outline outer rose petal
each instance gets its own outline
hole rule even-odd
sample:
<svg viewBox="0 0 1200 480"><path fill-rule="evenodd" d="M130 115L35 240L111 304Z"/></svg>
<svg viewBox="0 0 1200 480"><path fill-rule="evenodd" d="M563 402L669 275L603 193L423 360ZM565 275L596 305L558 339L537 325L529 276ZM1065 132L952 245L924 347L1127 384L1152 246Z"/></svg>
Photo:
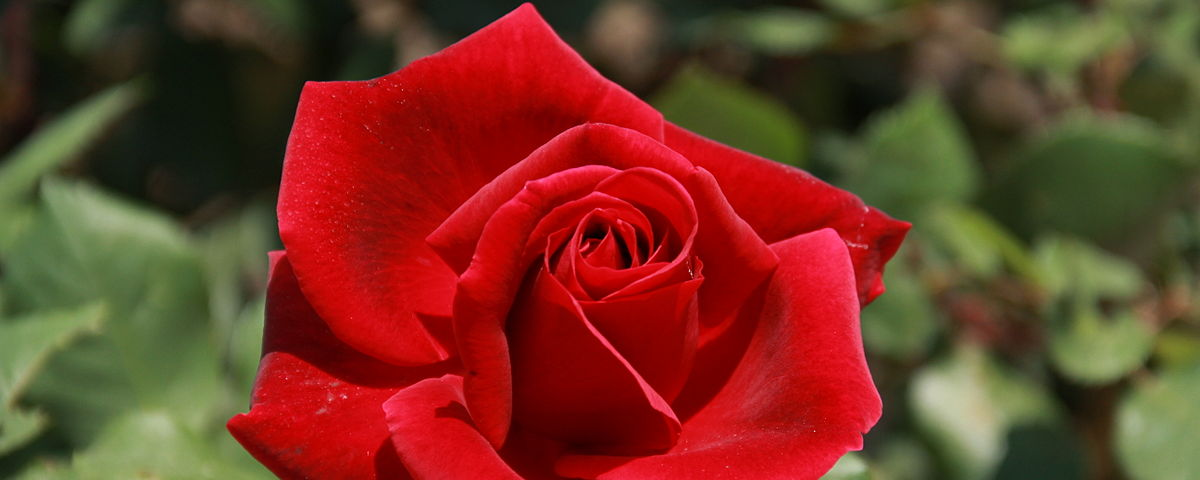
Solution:
<svg viewBox="0 0 1200 480"><path fill-rule="evenodd" d="M733 209L769 244L804 233L826 228L835 229L848 247L854 265L861 304L865 305L884 291L882 273L884 266L899 247L910 226L907 222L897 221L876 209L865 205L857 196L828 184L802 170L765 159L721 144L697 135L673 124L667 124L665 135L666 144L715 176Z"/></svg>
<svg viewBox="0 0 1200 480"><path fill-rule="evenodd" d="M308 83L303 91L287 150L278 208L280 233L307 297L339 338L367 354L400 365L424 364L446 359L453 345L426 331L418 313L442 317L451 312L455 275L424 242L424 238L480 186L564 130L586 122L604 122L626 126L661 140L662 116L629 93L599 75L555 35L530 5L526 5L436 55L417 61L397 73L366 82Z"/></svg>
<svg viewBox="0 0 1200 480"><path fill-rule="evenodd" d="M264 351L253 393L251 412L233 417L228 424L229 431L254 457L281 478L407 478L407 473L394 453L381 404L405 386L430 376L440 375L449 369L445 365L416 368L397 367L358 353L337 339L311 309L298 287L288 258L281 252L274 252L272 258L264 337Z"/></svg>
<svg viewBox="0 0 1200 480"><path fill-rule="evenodd" d="M665 455L638 457L567 455L559 461L557 469L563 476L606 479L699 478L815 479L825 473L845 451L861 448L861 433L869 429L881 415L881 404L865 362L858 326L859 307L853 279L853 270L844 242L831 230L820 230L772 245L781 262L769 284L755 334L737 370L716 397L685 422L679 443Z"/></svg>
<svg viewBox="0 0 1200 480"><path fill-rule="evenodd" d="M433 480L440 479L452 480L471 479L520 480L520 476L513 471L474 427L464 405L461 376L447 375L440 378L429 378L402 390L387 401L383 406L398 456L416 478Z"/></svg>

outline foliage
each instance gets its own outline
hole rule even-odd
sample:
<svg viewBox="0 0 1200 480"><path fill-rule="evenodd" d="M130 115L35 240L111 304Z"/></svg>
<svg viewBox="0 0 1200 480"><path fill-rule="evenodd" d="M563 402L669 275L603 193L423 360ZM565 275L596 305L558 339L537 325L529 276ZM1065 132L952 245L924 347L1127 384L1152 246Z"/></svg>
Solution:
<svg viewBox="0 0 1200 480"><path fill-rule="evenodd" d="M535 2L548 20L598 68L662 110L668 120L740 148L812 171L915 226L884 276L889 291L862 312L863 340L886 410L861 451L843 458L826 479L964 479L1087 478L1165 480L1197 478L1197 401L1200 397L1200 49L1200 5L1193 0L1037 0L968 2L929 0L703 1L598 0L583 2ZM386 73L480 27L515 6L513 1L363 2L81 0L76 2L7 1L0 9L4 31L0 64L0 478L270 478L224 431L223 421L246 407L259 354L267 251L279 247L272 210L287 131L303 80L362 79ZM601 15L617 3L646 7L620 10L643 32L605 31Z"/></svg>

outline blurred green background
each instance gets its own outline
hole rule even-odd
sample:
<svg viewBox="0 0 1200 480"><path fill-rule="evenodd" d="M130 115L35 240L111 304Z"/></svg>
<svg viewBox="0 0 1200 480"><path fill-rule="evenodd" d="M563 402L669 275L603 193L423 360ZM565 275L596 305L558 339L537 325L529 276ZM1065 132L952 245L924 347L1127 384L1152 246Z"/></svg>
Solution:
<svg viewBox="0 0 1200 480"><path fill-rule="evenodd" d="M710 137L811 171L915 226L885 276L890 291L863 312L864 341L886 411L861 452L842 459L829 479L1200 479L1200 3L1193 0L909 0L701 1L597 0L536 3L549 22L599 70L662 110L667 118ZM9 0L0 2L0 478L269 478L228 435L222 423L246 407L259 352L267 250L279 247L272 213L285 142L302 81L377 77L457 40L511 10L518 2L449 0Z"/></svg>

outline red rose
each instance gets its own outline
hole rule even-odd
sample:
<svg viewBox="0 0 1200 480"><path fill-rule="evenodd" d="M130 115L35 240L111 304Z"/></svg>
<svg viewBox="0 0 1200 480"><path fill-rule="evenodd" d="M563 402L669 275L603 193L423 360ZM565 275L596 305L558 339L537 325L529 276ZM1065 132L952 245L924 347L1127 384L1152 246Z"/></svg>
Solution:
<svg viewBox="0 0 1200 480"><path fill-rule="evenodd" d="M714 143L663 121L659 113L588 67L527 5L444 51L375 81L308 83L301 97L287 152L278 210L285 251L273 254L263 355L250 412L232 418L228 429L255 457L282 478L817 478L860 439L880 416L880 401L863 359L858 324L859 307L884 290L879 275L909 228L804 172Z"/></svg>

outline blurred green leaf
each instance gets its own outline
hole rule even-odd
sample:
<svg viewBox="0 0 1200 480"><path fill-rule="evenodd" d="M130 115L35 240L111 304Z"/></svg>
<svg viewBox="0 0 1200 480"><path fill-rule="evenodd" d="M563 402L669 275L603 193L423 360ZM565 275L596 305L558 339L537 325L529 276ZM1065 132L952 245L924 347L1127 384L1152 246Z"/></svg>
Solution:
<svg viewBox="0 0 1200 480"><path fill-rule="evenodd" d="M923 207L940 202L960 202L970 199L976 191L979 174L970 148L961 125L949 107L935 90L923 90L914 94L902 104L889 111L872 117L864 131L865 162L857 165L847 165L844 182L846 188L862 197L867 203L881 208L899 218L916 218Z"/></svg>
<svg viewBox="0 0 1200 480"><path fill-rule="evenodd" d="M209 300L215 338L224 343L228 339L236 342L238 338L231 338L247 301L247 297L259 293L265 288L268 263L267 251L281 248L277 239L275 218L271 206L265 203L258 203L222 219L201 233L200 245L204 260L204 268L208 284Z"/></svg>
<svg viewBox="0 0 1200 480"><path fill-rule="evenodd" d="M55 415L67 415L72 421L59 424L78 433L91 431L106 418L86 416L138 405L171 408L192 425L204 422L212 415L220 384L218 356L207 323L207 299L200 257L188 240L168 218L114 198L84 184L49 181L42 184L43 214L14 247L3 278L15 306L26 311L84 305L103 300L109 311L104 334L56 356L29 393Z"/></svg>
<svg viewBox="0 0 1200 480"><path fill-rule="evenodd" d="M13 244L31 224L36 215L36 208L20 202L7 202L0 200L0 260L7 256ZM0 313L5 311L0 307Z"/></svg>
<svg viewBox="0 0 1200 480"><path fill-rule="evenodd" d="M950 357L922 368L913 378L909 394L909 402L918 426L941 456L951 478L967 480L989 478L1004 456L1006 448L1005 439L1010 426L1054 421L1058 410L1042 388L1025 378L1011 373L994 364L981 349L971 346L958 346Z"/></svg>
<svg viewBox="0 0 1200 480"><path fill-rule="evenodd" d="M916 439L903 433L889 436L873 459L873 463L881 478L889 480L922 480L933 478L933 462L928 448Z"/></svg>
<svg viewBox="0 0 1200 480"><path fill-rule="evenodd" d="M1128 299L1138 294L1145 285L1140 270L1128 261L1104 251L1083 241L1060 235L1053 235L1041 238L1035 249L1035 257L1040 270L1041 285L1050 297L1060 297L1066 295L1084 296L1091 300L1101 296L1122 299Z"/></svg>
<svg viewBox="0 0 1200 480"><path fill-rule="evenodd" d="M53 353L64 348L79 335L98 330L105 308L97 303L80 308L50 311L41 311L22 317L0 321L0 404L5 408L14 406L17 398Z"/></svg>
<svg viewBox="0 0 1200 480"><path fill-rule="evenodd" d="M0 457L26 444L35 438L46 426L48 422L46 415L42 411L14 408L2 408L0 412Z"/></svg>
<svg viewBox="0 0 1200 480"><path fill-rule="evenodd" d="M262 353L262 342L265 317L265 295L246 304L234 325L230 339L229 356L232 369L232 379L237 387L235 391L245 394L250 392L257 373Z"/></svg>
<svg viewBox="0 0 1200 480"><path fill-rule="evenodd" d="M1168 368L1176 367L1200 362L1200 335L1180 329L1168 329L1158 334L1154 352L1156 360Z"/></svg>
<svg viewBox="0 0 1200 480"><path fill-rule="evenodd" d="M244 479L269 477L242 469L218 456L209 445L166 412L149 411L135 413L119 418L108 427L92 446L75 456L72 462L73 469L80 480L130 478Z"/></svg>
<svg viewBox="0 0 1200 480"><path fill-rule="evenodd" d="M758 155L784 163L799 166L804 163L806 135L804 125L788 109L771 98L732 80L721 78L696 64L681 69L652 99L651 103L670 121L699 134Z"/></svg>
<svg viewBox="0 0 1200 480"><path fill-rule="evenodd" d="M1080 441L1072 429L1064 425L1035 424L1031 425L1018 426L1010 430L1006 442L1009 448L995 476L995 480L1084 480L1086 472L1086 462Z"/></svg>
<svg viewBox="0 0 1200 480"><path fill-rule="evenodd" d="M1101 118L1077 113L1052 127L1033 141L987 196L986 201L992 214L1020 234L1030 237L1041 231L1052 230L1079 235L1094 241L1110 241L1146 231L1138 228L1155 219L1165 201L1171 198L1187 178L1185 169L1166 144L1161 132L1153 125L1131 117Z"/></svg>
<svg viewBox="0 0 1200 480"><path fill-rule="evenodd" d="M92 53L111 45L106 41L116 33L121 14L126 7L130 4L130 0L83 0L78 2L70 9L66 19L63 31L64 36L63 41L64 45L75 55L83 55Z"/></svg>
<svg viewBox="0 0 1200 480"><path fill-rule="evenodd" d="M140 100L141 83L135 81L112 87L91 97L41 128L23 142L0 162L0 203L9 202L20 197L30 191L42 176L62 164L76 157L99 137L101 133Z"/></svg>
<svg viewBox="0 0 1200 480"><path fill-rule="evenodd" d="M926 210L925 215L913 225L923 232L954 259L956 265L962 266L969 272L980 277L989 277L999 274L1003 266L1008 265L1012 270L1032 279L1036 274L1036 267L1025 247L1002 226L995 222L983 212L962 204L942 204Z"/></svg>
<svg viewBox="0 0 1200 480"><path fill-rule="evenodd" d="M841 457L830 470L819 479L822 480L870 480L872 476L867 463L860 455L853 452L849 452Z"/></svg>
<svg viewBox="0 0 1200 480"><path fill-rule="evenodd" d="M33 439L47 424L47 417L41 411L20 409L16 403L19 396L43 367L51 354L64 348L78 336L98 329L104 310L102 305L97 304L78 309L39 312L19 318L0 321L0 455L7 453Z"/></svg>
<svg viewBox="0 0 1200 480"><path fill-rule="evenodd" d="M1117 413L1115 443L1118 457L1129 475L1140 480L1193 480L1200 471L1200 456L1196 455L1196 434L1200 429L1200 410L1197 406L1200 396L1200 363L1188 367L1175 369L1165 372L1158 378L1149 378L1136 382L1133 389L1122 401Z"/></svg>
<svg viewBox="0 0 1200 480"><path fill-rule="evenodd" d="M1086 14L1072 4L1061 3L1013 19L1006 23L1002 35L1002 48L1006 56L1018 66L1030 70L1038 70L1063 75L1070 74L1124 41L1128 40L1128 35L1119 19L1111 16Z"/></svg>
<svg viewBox="0 0 1200 480"><path fill-rule="evenodd" d="M939 315L921 281L903 261L892 261L884 273L884 282L889 290L861 311L863 341L869 352L901 359L912 359L923 355L929 348L938 330ZM903 259L902 253L896 258ZM901 246L902 250L911 247Z"/></svg>
<svg viewBox="0 0 1200 480"><path fill-rule="evenodd" d="M817 0L821 5L832 12L845 16L853 18L866 17L882 13L897 6L899 0Z"/></svg>
<svg viewBox="0 0 1200 480"><path fill-rule="evenodd" d="M1047 315L1050 322L1050 358L1057 369L1076 381L1089 384L1111 382L1140 366L1149 355L1154 343L1154 331L1135 316L1130 307L1120 301L1131 299L1144 289L1144 282L1136 266L1080 241L1059 237L1050 237L1039 242L1036 255L1042 270L1041 278L1050 299ZM1114 302L1107 314L1101 311L1100 301Z"/></svg>
<svg viewBox="0 0 1200 480"><path fill-rule="evenodd" d="M812 11L795 8L773 7L742 14L737 17L737 36L755 49L771 55L801 55L822 47L832 40L836 27L833 21L823 15Z"/></svg>
<svg viewBox="0 0 1200 480"><path fill-rule="evenodd" d="M1154 343L1154 331L1127 310L1103 319L1098 309L1084 307L1074 312L1072 318L1066 321L1064 326L1052 329L1050 347L1050 357L1057 368L1072 379L1084 383L1105 383L1114 381L1142 365L1149 356Z"/></svg>

